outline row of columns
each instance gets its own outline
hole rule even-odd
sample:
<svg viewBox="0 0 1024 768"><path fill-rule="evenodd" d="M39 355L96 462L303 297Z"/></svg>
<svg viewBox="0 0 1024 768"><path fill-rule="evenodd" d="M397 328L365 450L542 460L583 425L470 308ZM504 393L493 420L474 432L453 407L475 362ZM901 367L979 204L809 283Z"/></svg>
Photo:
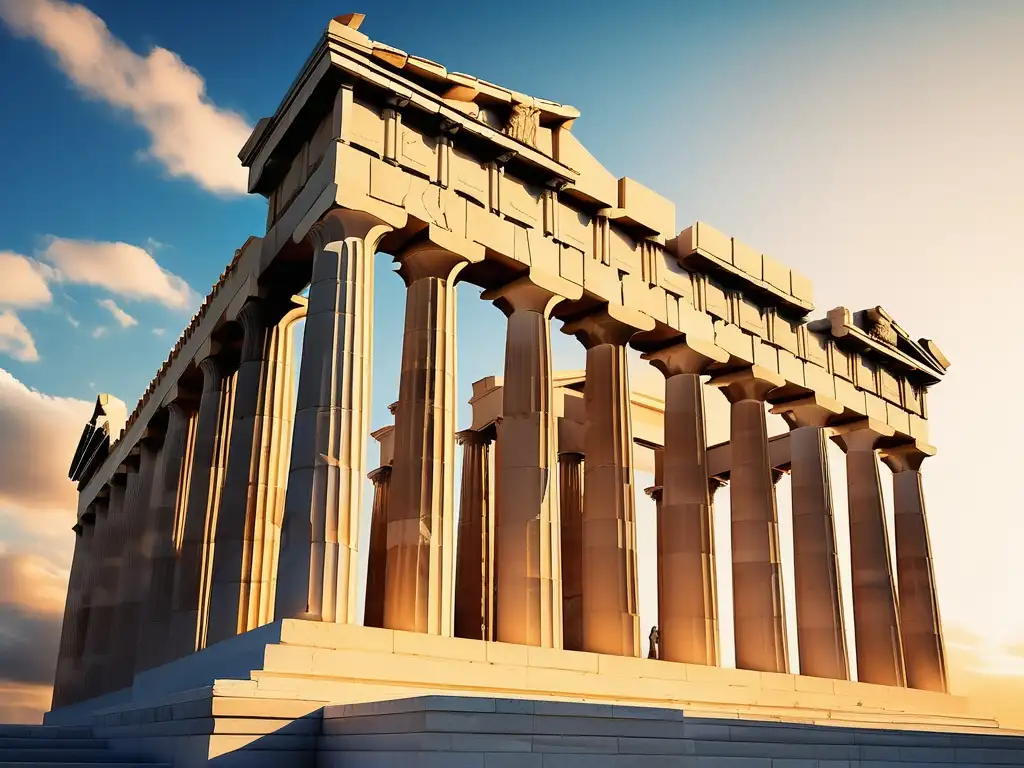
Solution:
<svg viewBox="0 0 1024 768"><path fill-rule="evenodd" d="M507 315L503 415L496 429L493 518L483 496L486 447L461 432L466 458L460 562L452 574L454 477L454 280L480 254L429 231L424 241L396 257L408 289L400 382L391 470L375 476L377 520L371 521L371 583L382 604L367 604L366 619L390 628L441 634L461 633L538 646L565 647L566 637L577 633L583 650L631 656L640 655L633 476L626 349L634 334L652 330L650 318L608 305L564 326L587 347L586 427L582 460L558 464L553 415L549 323L555 305L580 298L579 287L537 272L484 295ZM353 622L355 545L368 425L371 256L390 228L367 214L336 212L315 227L317 243L305 341L278 596L283 615ZM659 516L659 573L662 658L701 664L719 664L711 506L706 470L701 374L726 359L716 347L676 343L647 356L667 376L665 482ZM911 686L945 690L945 675L934 590L920 557L907 570L908 586L898 601L888 557L877 470L877 441L847 427L839 438L848 455L858 675L864 681L904 685L904 668L921 667ZM776 672L788 671L777 513L765 418L766 398L784 383L777 374L755 368L714 378L732 405L732 524L737 666ZM823 406L815 401L782 408L794 429L795 530L798 537L798 637L804 673L848 678L824 444ZM925 637L919 647L902 639L898 604L905 601ZM899 551L928 551L920 524L897 527ZM923 516L923 505L911 514L912 485L900 480L898 516ZM563 535L579 549L579 570L566 579ZM567 496L575 483L582 485L578 519Z"/></svg>
<svg viewBox="0 0 1024 768"><path fill-rule="evenodd" d="M127 460L82 525L95 525L79 577L81 631L69 635L72 674L62 698L84 698L125 683L124 676L257 626L275 616L355 623L358 531L370 414L373 254L392 227L365 213L335 210L312 228L309 239L315 248L293 424L283 381L289 325L253 303L240 312L245 335L238 367L200 360L205 386L198 402L185 398L167 403L167 429ZM587 349L586 425L582 455L557 457L549 325L556 305L581 298L578 285L537 272L484 295L507 315L503 414L493 459L464 432L461 437L473 481L462 485L465 517L458 568L454 548L455 281L463 268L483 258L483 250L429 227L422 241L395 257L408 290L392 463L373 477L381 519L371 523L371 564L365 622L439 635L487 633L500 641L640 656L633 465L626 349L633 335L653 329L651 318L609 305L565 324ZM659 600L663 658L705 664L719 663L710 494L706 472L701 375L711 363L725 362L718 348L676 343L647 357L667 375L665 477L659 519ZM874 443L849 430L842 437L850 466L855 611L860 678L900 685L901 656L913 646L924 688L946 685L919 484L900 480L897 513L916 520L901 526L909 580L899 599L911 604L917 646L901 638L891 572L881 560L884 540ZM781 382L775 374L753 370L713 380L732 402L734 576L738 666L787 671L773 471L768 461L764 400ZM807 557L801 571L827 575L803 590L808 668L844 677L835 570L830 508L822 510L819 444L822 426L809 423L800 482ZM138 659L119 677L105 674L116 658L108 628L132 623L128 586L136 559L150 585L138 633ZM120 559L126 535L143 542L137 554ZM567 544L579 552L575 562L564 555ZM279 460L290 437L290 462ZM494 479L478 477L493 462ZM494 511L485 489L493 483Z"/></svg>
<svg viewBox="0 0 1024 768"><path fill-rule="evenodd" d="M292 401L290 350L295 324L306 312L300 301L280 303L256 299L244 304L236 318L242 330L241 356L228 345L209 340L196 357L203 388L196 394L175 384L163 408L105 488L90 505L79 521L54 693L54 706L65 705L130 686L135 674L193 652L209 644L268 622L273 616L273 585L286 467L282 460L290 446Z"/></svg>

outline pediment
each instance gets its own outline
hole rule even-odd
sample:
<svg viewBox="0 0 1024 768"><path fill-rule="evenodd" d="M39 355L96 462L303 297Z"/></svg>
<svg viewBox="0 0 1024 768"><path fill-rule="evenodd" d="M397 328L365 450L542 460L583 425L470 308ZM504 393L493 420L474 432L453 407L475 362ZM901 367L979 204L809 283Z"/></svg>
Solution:
<svg viewBox="0 0 1024 768"><path fill-rule="evenodd" d="M877 306L854 312L844 307L838 307L828 312L827 321L828 330L833 338L855 346L861 351L868 351L896 363L898 367L909 368L925 375L932 383L937 382L951 364L934 342L923 338L915 341L883 307Z"/></svg>

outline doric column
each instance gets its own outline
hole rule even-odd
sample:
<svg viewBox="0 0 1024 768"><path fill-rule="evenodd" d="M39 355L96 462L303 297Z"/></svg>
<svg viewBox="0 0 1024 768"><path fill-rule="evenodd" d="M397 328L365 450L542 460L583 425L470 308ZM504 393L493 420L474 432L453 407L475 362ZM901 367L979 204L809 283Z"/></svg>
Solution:
<svg viewBox="0 0 1024 768"><path fill-rule="evenodd" d="M95 518L94 506L90 504L88 510L73 527L75 535L75 545L70 573L57 662L51 709L71 703L70 696L72 692L79 630L78 618L84 600L85 578L93 554L91 550L94 530Z"/></svg>
<svg viewBox="0 0 1024 768"><path fill-rule="evenodd" d="M490 499L489 456L490 437L484 432L465 430L455 436L462 448L462 473L455 582L455 609L454 632L456 637L491 640L494 553L492 504Z"/></svg>
<svg viewBox="0 0 1024 768"><path fill-rule="evenodd" d="M142 590L146 557L144 538L151 500L152 484L159 442L154 445L152 432L148 430L139 443L139 471L130 476L125 501L125 520L123 558L118 587L118 595L112 630L112 651L114 662L111 668L111 691L132 685L139 642L143 607L148 594Z"/></svg>
<svg viewBox="0 0 1024 768"><path fill-rule="evenodd" d="M714 345L695 340L678 344L643 356L666 376L662 492L657 515L659 658L672 661L715 666L719 664L717 594L713 522L708 483L703 387L700 374L714 363L725 363L729 358L728 353Z"/></svg>
<svg viewBox="0 0 1024 768"><path fill-rule="evenodd" d="M467 248L464 255L427 241L414 245L397 258L400 263L399 273L407 285L404 340L396 417L391 500L388 519L384 622L386 628L450 636L453 628L454 458L456 367L456 309L455 280L465 265L483 258L483 247Z"/></svg>
<svg viewBox="0 0 1024 768"><path fill-rule="evenodd" d="M88 699L108 691L107 684L112 647L112 621L116 599L118 576L121 563L121 533L124 523L124 504L129 467L123 463L115 472L110 482L109 503L100 509L96 524L97 573L92 593L84 656L84 684L81 699Z"/></svg>
<svg viewBox="0 0 1024 768"><path fill-rule="evenodd" d="M278 372L282 379L282 385L276 388L277 396L274 407L274 423L271 433L271 455L275 457L267 469L268 497L267 528L264 532L263 567L259 600L259 626L273 621L275 613L275 599L283 517L291 451L293 419L295 411L295 353L294 336L299 322L305 319L307 302L302 306L290 311L280 323L277 335L278 345L276 356L279 362ZM294 303L302 297L291 297Z"/></svg>
<svg viewBox="0 0 1024 768"><path fill-rule="evenodd" d="M392 466L381 466L367 475L374 487L370 532L364 607L364 626L383 627L384 615L384 600L387 559L387 517L390 504Z"/></svg>
<svg viewBox="0 0 1024 768"><path fill-rule="evenodd" d="M239 311L238 320L244 331L240 364L237 372L227 462L216 522L208 627L205 645L209 645L257 627L261 622L261 604L270 585L269 566L264 560L273 510L273 469L278 457L274 439L279 428L276 412L281 398L280 388L290 386L285 378L281 356L281 338L293 318L305 314L305 307L299 307L281 317L282 309L259 300L250 300Z"/></svg>
<svg viewBox="0 0 1024 768"><path fill-rule="evenodd" d="M562 594L563 649L583 651L583 577L582 566L583 550L582 527L583 522L584 468L585 462L583 453L578 451L560 451L558 455L560 517Z"/></svg>
<svg viewBox="0 0 1024 768"><path fill-rule="evenodd" d="M198 411L188 493L172 595L173 613L171 635L171 659L190 654L204 646L204 619L208 605L209 571L213 555L213 537L216 526L229 434L229 424L232 407L232 379L226 361L211 349L209 354L200 360L199 367L203 377L203 387Z"/></svg>
<svg viewBox="0 0 1024 768"><path fill-rule="evenodd" d="M309 236L315 249L303 341L275 597L275 618L307 618L326 622L355 623L358 576L358 523L365 471L372 380L373 258L380 240L391 228L374 217L357 211L334 210L311 229Z"/></svg>
<svg viewBox="0 0 1024 768"><path fill-rule="evenodd" d="M647 316L621 306L607 305L599 311L566 324L562 331L575 335L587 349L586 365L585 408L586 422L584 442L585 464L582 532L583 612L583 643L585 651L615 655L639 657L641 652L639 622L633 449L626 344L637 332L651 330L655 323Z"/></svg>
<svg viewBox="0 0 1024 768"><path fill-rule="evenodd" d="M105 486L97 494L96 498L89 504L79 523L83 528L83 534L90 538L88 550L89 556L83 560L81 580L81 598L77 605L73 621L74 627L69 650L71 662L67 682L61 699L64 704L77 703L85 698L85 677L88 667L89 658L86 654L86 646L92 606L95 599L100 565L100 539L97 533L97 523L100 515L105 515L105 510L109 503L110 486Z"/></svg>
<svg viewBox="0 0 1024 768"><path fill-rule="evenodd" d="M497 637L498 641L557 648L562 646L562 607L559 522L554 469L557 460L550 345L550 319L553 308L567 298L579 298L581 288L556 276L537 272L482 295L493 302L507 317L501 421L496 426L502 446L496 469L499 481L496 489L494 530Z"/></svg>
<svg viewBox="0 0 1024 768"><path fill-rule="evenodd" d="M711 384L721 387L731 404L731 440L732 462L730 474L732 557L736 667L743 669L785 673L789 671L775 490L767 437L765 399L769 392L786 382L776 373L755 366L712 379Z"/></svg>
<svg viewBox="0 0 1024 768"><path fill-rule="evenodd" d="M150 498L150 523L145 538L144 550L149 564L140 588L148 594L144 608L144 616L136 663L136 671L142 671L164 663L172 658L171 628L172 598L177 557L176 527L179 522L179 510L183 508L187 500L179 489L187 482L186 456L190 441L190 429L195 403L191 398L181 396L175 391L176 399L168 400L166 406L167 424L163 443L157 456Z"/></svg>
<svg viewBox="0 0 1024 768"><path fill-rule="evenodd" d="M892 571L876 447L880 438L893 436L894 430L889 426L869 419L835 428L840 433L836 440L846 453L847 487L849 510L852 582L858 681L904 687L906 683L897 598Z"/></svg>
<svg viewBox="0 0 1024 768"><path fill-rule="evenodd" d="M843 407L837 402L819 395L776 405L771 413L781 414L791 429L789 438L797 631L801 674L823 678L850 679L840 586L827 445L826 425L830 419L843 412Z"/></svg>
<svg viewBox="0 0 1024 768"><path fill-rule="evenodd" d="M908 687L948 693L948 677L930 541L927 525L920 467L925 458L934 454L935 448L918 443L887 448L882 451L882 458L893 472L896 566L899 602L899 616L907 683Z"/></svg>

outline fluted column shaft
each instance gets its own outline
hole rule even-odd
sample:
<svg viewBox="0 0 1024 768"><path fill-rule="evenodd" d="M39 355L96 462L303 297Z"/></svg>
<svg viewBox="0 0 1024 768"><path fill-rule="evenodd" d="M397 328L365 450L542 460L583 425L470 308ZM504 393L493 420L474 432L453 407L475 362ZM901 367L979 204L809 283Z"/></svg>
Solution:
<svg viewBox="0 0 1024 768"><path fill-rule="evenodd" d="M387 522L391 491L392 466L382 466L367 475L374 485L374 492L372 508L364 608L364 626L383 627L384 617L384 602L387 559Z"/></svg>
<svg viewBox="0 0 1024 768"><path fill-rule="evenodd" d="M164 663L172 658L171 627L174 581L177 558L177 543L175 539L175 529L179 515L187 500L180 490L187 480L186 456L189 444L190 431L194 402L183 398L166 404L167 425L163 443L157 456L150 496L150 524L147 528L144 543L148 566L139 589L147 591L141 635L136 661L136 671L142 671Z"/></svg>
<svg viewBox="0 0 1024 768"><path fill-rule="evenodd" d="M405 323L398 404L395 413L395 435L391 501L388 516L384 625L388 628L450 636L453 630L454 458L456 367L456 312L455 279L468 262L464 257L425 242L400 255L400 274L407 285Z"/></svg>
<svg viewBox="0 0 1024 768"><path fill-rule="evenodd" d="M935 451L928 446L904 445L882 451L883 459L893 472L895 539L899 604L899 615L907 685L913 688L948 693L948 675L930 540L925 512L925 505L920 467L924 459Z"/></svg>
<svg viewBox="0 0 1024 768"><path fill-rule="evenodd" d="M728 361L728 353L712 345L694 340L688 344L682 343L645 355L666 377L665 414L665 445L662 453L663 481L657 520L659 607L659 658L671 661L717 666L719 662L719 629L713 521L706 460L706 438L702 373L711 363Z"/></svg>
<svg viewBox="0 0 1024 768"><path fill-rule="evenodd" d="M148 437L140 441L139 469L130 479L125 502L125 524L122 568L119 576L118 595L112 630L114 662L111 669L110 689L115 690L132 685L139 642L144 602L148 595L142 589L146 556L143 539L150 505L153 478L157 455L156 448Z"/></svg>
<svg viewBox="0 0 1024 768"><path fill-rule="evenodd" d="M294 338L298 324L305 319L306 311L304 307L289 313L282 321L278 336L277 358L280 365L278 372L281 377L281 385L276 388L277 394L274 413L274 428L271 432L272 457L268 472L268 497L267 528L264 535L262 586L259 597L259 626L273 621L275 614L275 601L283 519L291 453L293 424L295 411L295 359Z"/></svg>
<svg viewBox="0 0 1024 768"><path fill-rule="evenodd" d="M638 330L649 330L653 325L649 318L621 307L608 306L598 312L567 324L562 331L575 334L587 349L586 362L584 453L585 457L582 533L583 613L583 647L589 652L638 657L641 652L639 621L633 448L626 344Z"/></svg>
<svg viewBox="0 0 1024 768"><path fill-rule="evenodd" d="M285 377L282 337L287 337L289 324L306 310L301 307L279 319L280 312L260 301L250 301L240 310L239 319L244 331L241 361L237 372L228 457L216 528L207 645L260 626L267 611L261 610L271 583L268 540L273 536L277 484L275 475L281 420L282 388L291 386Z"/></svg>
<svg viewBox="0 0 1024 768"><path fill-rule="evenodd" d="M175 572L172 598L173 612L171 636L172 658L187 655L203 647L203 634L210 565L213 557L213 535L215 531L228 435L225 428L231 410L232 379L225 369L225 361L215 356L207 356L199 364L203 377L203 388L198 410L195 439L179 556Z"/></svg>
<svg viewBox="0 0 1024 768"><path fill-rule="evenodd" d="M97 530L98 515L104 514L109 502L109 486L107 486L89 506L80 523L83 527L83 533L90 537L88 550L89 556L82 562L81 588L81 597L76 608L74 619L74 630L69 651L71 662L67 681L61 699L64 704L77 703L85 698L85 677L89 661L86 646L93 602L95 598L100 566L100 540Z"/></svg>
<svg viewBox="0 0 1024 768"><path fill-rule="evenodd" d="M302 618L354 624L358 573L358 524L365 471L372 380L373 258L381 238L391 229L368 214L341 210L332 212L310 230L314 253L303 342L275 596L275 618Z"/></svg>
<svg viewBox="0 0 1024 768"><path fill-rule="evenodd" d="M790 427L790 461L797 630L801 674L831 679L850 679L840 584L827 447L827 424L829 419L843 412L842 404L816 395L811 397L774 406L771 412L783 415Z"/></svg>
<svg viewBox="0 0 1024 768"><path fill-rule="evenodd" d="M560 561L560 528L555 469L557 459L550 344L550 319L552 310L567 297L577 296L579 288L553 276L534 273L482 296L493 301L507 317L502 416L496 428L502 448L498 455L495 512L495 567L497 640L504 642L555 648L562 646L562 593Z"/></svg>
<svg viewBox="0 0 1024 768"><path fill-rule="evenodd" d="M559 480L562 593L563 647L568 650L583 651L583 575L582 568L583 546L582 534L585 460L581 452L561 452L558 456Z"/></svg>
<svg viewBox="0 0 1024 768"><path fill-rule="evenodd" d="M73 683L79 628L78 615L83 604L86 573L89 569L89 561L92 557L91 549L94 529L94 512L91 507L73 527L76 536L61 633L52 699L52 707L58 707L68 703Z"/></svg>
<svg viewBox="0 0 1024 768"><path fill-rule="evenodd" d="M858 677L858 681L895 686L905 686L906 682L898 606L889 549L876 446L880 438L892 434L892 429L884 425L862 422L855 425L848 425L837 441L846 453L853 600Z"/></svg>
<svg viewBox="0 0 1024 768"><path fill-rule="evenodd" d="M491 640L493 581L494 536L489 484L489 437L484 433L468 430L456 434L457 440L462 446L462 473L455 582L455 608L454 633L456 637Z"/></svg>
<svg viewBox="0 0 1024 768"><path fill-rule="evenodd" d="M770 391L785 382L778 374L756 367L713 379L712 384L722 387L731 404L731 439L732 463L730 478L732 553L736 663L738 668L783 673L789 672L776 498L768 445L765 408L765 399Z"/></svg>
<svg viewBox="0 0 1024 768"><path fill-rule="evenodd" d="M109 502L105 509L101 508L96 525L97 572L92 591L84 658L84 686L81 699L91 698L104 692L108 677L112 642L111 631L121 557L120 553L121 533L124 522L124 504L128 474L123 464L111 479Z"/></svg>

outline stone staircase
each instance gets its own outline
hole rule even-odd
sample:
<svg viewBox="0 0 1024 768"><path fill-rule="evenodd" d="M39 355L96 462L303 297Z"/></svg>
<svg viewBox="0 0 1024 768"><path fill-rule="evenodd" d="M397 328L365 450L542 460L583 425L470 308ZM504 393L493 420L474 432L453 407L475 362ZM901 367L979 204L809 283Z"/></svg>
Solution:
<svg viewBox="0 0 1024 768"><path fill-rule="evenodd" d="M317 768L378 768L414 765L423 768L670 768L949 768L956 766L1024 766L1024 737L981 734L929 732L693 717L678 710L565 702L430 696L413 699L326 707L323 717L322 734L318 743Z"/></svg>
<svg viewBox="0 0 1024 768"><path fill-rule="evenodd" d="M106 740L94 737L90 727L35 726L27 725L0 725L0 768L16 768L22 766L37 768L164 768L168 767L135 755L125 754L114 751Z"/></svg>

